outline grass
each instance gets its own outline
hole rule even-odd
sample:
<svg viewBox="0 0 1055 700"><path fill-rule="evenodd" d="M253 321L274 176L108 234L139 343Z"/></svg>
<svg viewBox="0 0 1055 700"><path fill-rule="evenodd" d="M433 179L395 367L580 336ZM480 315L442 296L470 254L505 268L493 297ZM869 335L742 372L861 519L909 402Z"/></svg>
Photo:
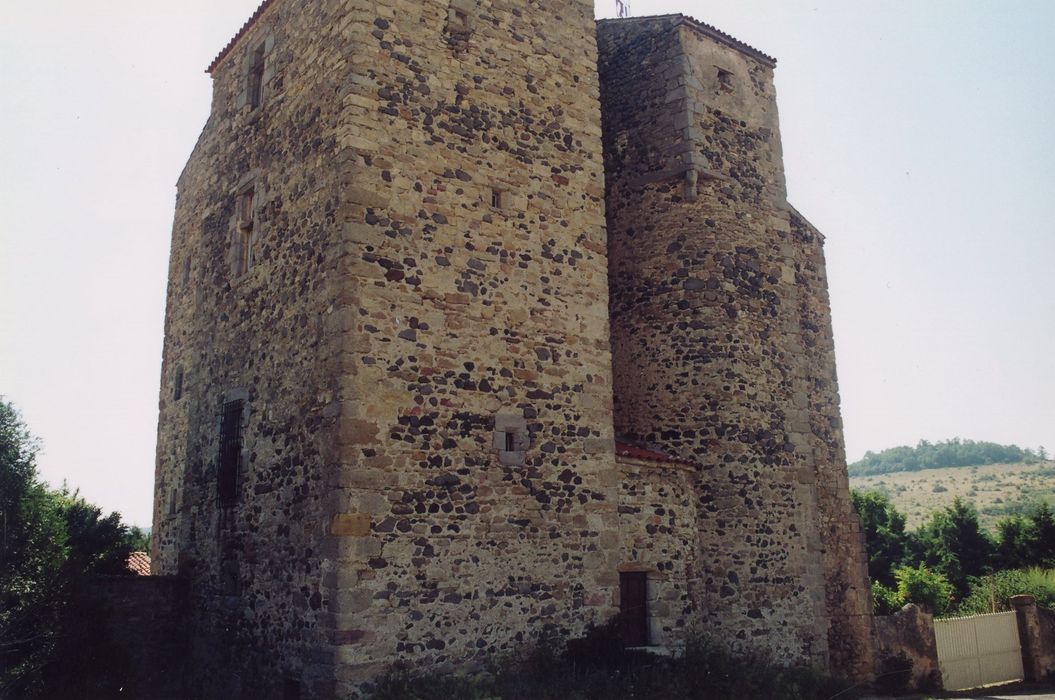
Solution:
<svg viewBox="0 0 1055 700"><path fill-rule="evenodd" d="M1055 464L1048 462L1030 464L993 465L890 473L865 477L851 477L850 482L851 488L859 490L879 490L888 495L897 509L906 515L908 528L913 529L923 523L931 513L951 504L957 496L975 505L983 527L993 531L998 520L1009 515L1023 512L1028 504L1044 500L1055 507Z"/></svg>

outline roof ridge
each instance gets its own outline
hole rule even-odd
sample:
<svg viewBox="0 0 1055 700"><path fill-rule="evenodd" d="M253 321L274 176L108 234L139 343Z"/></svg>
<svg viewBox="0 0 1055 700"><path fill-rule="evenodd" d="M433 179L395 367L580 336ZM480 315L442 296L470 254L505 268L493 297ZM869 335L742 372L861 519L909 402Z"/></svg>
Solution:
<svg viewBox="0 0 1055 700"><path fill-rule="evenodd" d="M260 5L250 18L246 20L238 31L214 59L205 71L211 74L218 65L230 52L238 42L249 30L252 26L258 20L265 10L275 2L275 0L263 0Z"/></svg>
<svg viewBox="0 0 1055 700"><path fill-rule="evenodd" d="M714 26L700 21L689 15L682 13L670 13L661 15L648 15L639 17L609 18L598 20L598 24L609 23L644 22L662 20L677 19L676 25L685 24L718 41L758 59L770 67L776 67L777 59L721 30Z"/></svg>

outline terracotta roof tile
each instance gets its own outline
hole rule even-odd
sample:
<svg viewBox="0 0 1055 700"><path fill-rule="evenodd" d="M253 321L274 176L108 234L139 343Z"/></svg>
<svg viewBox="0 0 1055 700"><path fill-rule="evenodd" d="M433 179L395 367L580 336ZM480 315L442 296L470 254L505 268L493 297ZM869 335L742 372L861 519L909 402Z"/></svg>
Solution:
<svg viewBox="0 0 1055 700"><path fill-rule="evenodd" d="M212 62L206 70L206 72L211 74L218 64L222 61L238 42L249 30L252 26L269 6L273 4L276 0L264 0L261 4L249 19L245 22L241 28L222 50Z"/></svg>
<svg viewBox="0 0 1055 700"><path fill-rule="evenodd" d="M724 44L737 49L763 62L771 67L775 67L778 60L745 43L711 25L701 22L690 16L678 13L674 14L600 20L601 23L618 22L646 22L666 19L675 21L675 27L684 24L693 28L703 34Z"/></svg>
<svg viewBox="0 0 1055 700"><path fill-rule="evenodd" d="M686 466L698 466L693 462L681 459L662 452L638 446L617 438L615 443L616 447L616 455L633 459Z"/></svg>
<svg viewBox="0 0 1055 700"><path fill-rule="evenodd" d="M132 552L129 556L126 564L128 569L137 575L142 576L147 576L151 575L151 558L146 552Z"/></svg>

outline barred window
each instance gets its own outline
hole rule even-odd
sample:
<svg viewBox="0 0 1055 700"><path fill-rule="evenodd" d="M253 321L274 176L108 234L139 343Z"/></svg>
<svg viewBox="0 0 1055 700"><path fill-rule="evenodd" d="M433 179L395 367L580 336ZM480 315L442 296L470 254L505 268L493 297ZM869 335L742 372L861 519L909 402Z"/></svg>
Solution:
<svg viewBox="0 0 1055 700"><path fill-rule="evenodd" d="M242 435L242 422L244 406L244 400L236 400L224 403L223 407L221 424L218 472L218 494L221 507L230 507L234 505L237 499L237 485L243 440Z"/></svg>

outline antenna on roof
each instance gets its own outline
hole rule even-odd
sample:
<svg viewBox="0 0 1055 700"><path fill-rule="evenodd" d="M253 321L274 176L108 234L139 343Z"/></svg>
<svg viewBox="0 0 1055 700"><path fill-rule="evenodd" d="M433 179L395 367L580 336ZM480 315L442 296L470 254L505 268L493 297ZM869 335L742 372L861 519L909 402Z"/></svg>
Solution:
<svg viewBox="0 0 1055 700"><path fill-rule="evenodd" d="M617 16L620 18L624 18L629 17L630 12L629 7L629 0L616 0L617 10Z"/></svg>

